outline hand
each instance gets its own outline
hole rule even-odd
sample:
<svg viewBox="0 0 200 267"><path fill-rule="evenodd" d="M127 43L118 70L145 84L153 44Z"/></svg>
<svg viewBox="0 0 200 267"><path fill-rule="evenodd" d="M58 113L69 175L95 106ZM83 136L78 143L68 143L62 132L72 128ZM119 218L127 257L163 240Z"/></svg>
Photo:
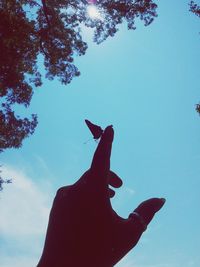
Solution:
<svg viewBox="0 0 200 267"><path fill-rule="evenodd" d="M124 219L117 215L111 206L110 197L114 197L114 190L108 187L110 185L116 188L122 186L122 181L114 172L110 171L110 159L112 144L114 133L112 126L108 126L104 132L94 155L90 169L73 185L60 188L56 195L50 215L49 222L43 254L37 267L109 267L113 266L136 245L139 239L156 212L159 211L164 204L165 200L161 198L152 198L141 203L129 217L128 219Z"/></svg>

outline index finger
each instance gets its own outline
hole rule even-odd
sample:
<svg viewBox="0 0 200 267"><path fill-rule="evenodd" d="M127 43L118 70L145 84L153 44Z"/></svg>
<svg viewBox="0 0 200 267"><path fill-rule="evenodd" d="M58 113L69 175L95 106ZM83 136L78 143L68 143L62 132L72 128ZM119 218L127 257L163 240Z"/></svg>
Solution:
<svg viewBox="0 0 200 267"><path fill-rule="evenodd" d="M108 182L108 174L110 167L110 160L112 145L113 140L114 136L114 131L112 127L113 126L108 126L105 130L102 136L94 155L91 166L90 170L91 170L93 175L99 179L101 179L102 182L107 184Z"/></svg>

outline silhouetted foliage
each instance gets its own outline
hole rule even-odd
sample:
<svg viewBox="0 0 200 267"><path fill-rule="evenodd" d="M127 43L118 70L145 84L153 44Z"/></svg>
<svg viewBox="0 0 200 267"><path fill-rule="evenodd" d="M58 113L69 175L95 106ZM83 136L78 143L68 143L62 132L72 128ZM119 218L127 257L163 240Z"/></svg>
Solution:
<svg viewBox="0 0 200 267"><path fill-rule="evenodd" d="M1 53L0 60L0 103L1 107L0 116L0 151L12 147L17 148L21 146L23 139L33 133L37 123L37 116L32 114L32 119L28 118L21 118L15 114L13 106L18 103L28 108L32 97L34 88L42 85L41 75L37 68L38 55L42 56L47 79L52 80L56 77L63 84L68 84L75 76L79 76L80 72L73 62L75 56L80 56L85 54L87 47L87 43L82 40L81 29L83 25L94 29L94 41L98 44L104 41L110 36L114 36L117 31L117 26L125 20L128 25L128 29L135 29L135 19L138 18L144 21L145 26L149 25L157 15L156 12L157 5L151 0L101 0L97 1L77 0L53 0L49 1L45 0L0 0L0 49ZM103 19L89 17L87 9L92 3L96 6Z"/></svg>
<svg viewBox="0 0 200 267"><path fill-rule="evenodd" d="M102 14L103 18L102 20L90 18L87 13L87 8L89 4L85 1L67 0L38 1L30 0L5 0L0 2L0 49L1 53L0 70L0 97L4 99L6 103L6 107L1 113L1 123L6 124L4 129L12 128L19 122L15 135L19 132L20 138L17 137L17 144L7 140L3 146L1 141L1 149L8 147L18 147L21 140L30 133L32 133L36 124L36 115L29 124L27 119L23 120L19 120L11 110L11 105L16 103L28 106L30 102L33 92L33 86L37 87L42 85L41 76L37 68L37 58L39 54L43 54L46 73L46 77L51 80L57 76L63 85L71 82L72 78L80 74L76 66L72 63L75 55L84 55L87 48L87 44L82 39L80 27L81 24L94 28L94 42L100 43L110 36L114 36L117 30L117 25L122 23L123 19L127 21L129 29L135 29L135 18L138 17L148 26L156 15L156 4L148 0L144 1L97 1L96 6ZM5 134L3 140L5 140Z"/></svg>
<svg viewBox="0 0 200 267"><path fill-rule="evenodd" d="M4 190L3 189L3 184L7 184L12 183L12 180L10 179L6 179L1 176L1 169L0 171L0 191Z"/></svg>
<svg viewBox="0 0 200 267"><path fill-rule="evenodd" d="M196 110L200 115L200 104L197 104L196 106Z"/></svg>
<svg viewBox="0 0 200 267"><path fill-rule="evenodd" d="M190 11L194 13L196 15L200 17L200 5L197 4L193 1L192 0L189 4L190 8Z"/></svg>
<svg viewBox="0 0 200 267"><path fill-rule="evenodd" d="M193 1L192 1L189 3L190 11L196 15L196 16L200 17L200 5L197 4ZM200 104L197 104L196 106L196 110L199 114L200 116Z"/></svg>

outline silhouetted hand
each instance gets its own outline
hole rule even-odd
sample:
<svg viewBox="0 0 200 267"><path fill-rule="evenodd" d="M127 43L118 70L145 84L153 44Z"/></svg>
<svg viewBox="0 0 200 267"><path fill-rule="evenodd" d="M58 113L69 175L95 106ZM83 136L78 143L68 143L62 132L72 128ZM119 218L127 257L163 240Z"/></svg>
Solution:
<svg viewBox="0 0 200 267"><path fill-rule="evenodd" d="M49 222L43 254L37 267L109 267L113 266L131 249L136 245L139 239L156 212L160 210L166 200L160 198L152 198L141 203L129 217L128 219L124 219L116 214L111 205L110 198L114 195L114 191L108 187L110 185L115 188L122 186L122 181L114 172L110 171L110 159L112 144L114 133L112 126L108 126L105 130L94 155L90 169L73 185L60 188L56 195L50 215Z"/></svg>

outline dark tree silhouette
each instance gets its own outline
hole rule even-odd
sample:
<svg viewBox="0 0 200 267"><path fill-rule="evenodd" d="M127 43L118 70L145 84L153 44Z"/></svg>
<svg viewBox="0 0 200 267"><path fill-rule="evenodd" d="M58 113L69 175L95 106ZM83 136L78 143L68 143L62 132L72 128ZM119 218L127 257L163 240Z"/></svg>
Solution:
<svg viewBox="0 0 200 267"><path fill-rule="evenodd" d="M117 26L125 20L128 25L128 29L135 29L135 19L138 18L144 21L145 26L149 25L157 15L156 12L157 5L151 0L114 0L101 0L97 1L77 0L53 0L49 1L45 0L0 0L0 52L1 50L0 62L0 152L7 148L17 148L21 146L23 139L32 134L37 124L37 117L34 113L31 118L22 118L15 113L13 106L19 104L28 107L30 103L35 87L40 87L42 84L42 78L37 66L39 54L44 66L47 79L52 80L56 78L63 84L68 84L75 76L79 76L80 72L73 62L74 58L85 54L87 48L87 44L82 38L80 26L84 25L94 29L94 42L100 43L110 36L114 36L117 31ZM92 18L88 16L87 7L93 3L105 19Z"/></svg>
<svg viewBox="0 0 200 267"><path fill-rule="evenodd" d="M4 190L3 189L3 184L8 184L12 182L12 180L10 179L6 179L1 177L1 175L0 176L0 191ZM1 174L1 170L0 169L0 174Z"/></svg>
<svg viewBox="0 0 200 267"><path fill-rule="evenodd" d="M199 5L193 1L190 1L189 5L190 9L190 11L196 15L196 16L200 17L200 5ZM196 105L196 110L199 114L200 116L200 103Z"/></svg>
<svg viewBox="0 0 200 267"><path fill-rule="evenodd" d="M1 105L2 109L0 115L1 130L0 137L0 150L12 147L19 147L26 136L32 134L37 123L36 115L33 115L32 120L27 118L23 119L16 116L12 109L12 104L21 104L27 107L30 103L33 93L33 88L42 86L41 75L38 70L37 65L38 55L42 55L44 60L44 65L46 72L46 78L52 80L56 77L64 84L70 83L72 78L81 74L73 62L74 56L86 54L87 45L82 38L80 28L81 24L94 28L94 42L100 43L110 36L114 36L117 30L117 25L126 19L129 29L135 29L135 20L138 16L147 26L151 23L156 15L156 9L157 5L150 0L134 1L97 1L95 4L104 17L104 20L92 19L87 15L87 8L90 3L86 1L66 0L39 1L29 0L0 0L0 49L1 53L0 64L0 89Z"/></svg>
<svg viewBox="0 0 200 267"><path fill-rule="evenodd" d="M190 1L189 5L190 7L190 11L194 13L196 15L200 17L200 5L196 4L194 1Z"/></svg>

